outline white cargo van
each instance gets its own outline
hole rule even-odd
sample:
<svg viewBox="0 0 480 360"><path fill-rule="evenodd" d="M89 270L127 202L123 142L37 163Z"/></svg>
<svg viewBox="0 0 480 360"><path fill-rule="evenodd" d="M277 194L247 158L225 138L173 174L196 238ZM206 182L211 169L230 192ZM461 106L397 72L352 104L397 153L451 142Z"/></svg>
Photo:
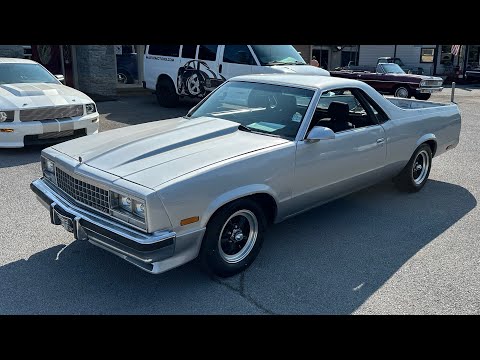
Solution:
<svg viewBox="0 0 480 360"><path fill-rule="evenodd" d="M180 97L184 96L202 98L220 84L233 76L260 73L291 73L329 76L329 72L323 69L306 64L304 60L292 45L147 45L144 57L144 76L143 87L155 91L159 104L166 107L173 107L177 105Z"/></svg>

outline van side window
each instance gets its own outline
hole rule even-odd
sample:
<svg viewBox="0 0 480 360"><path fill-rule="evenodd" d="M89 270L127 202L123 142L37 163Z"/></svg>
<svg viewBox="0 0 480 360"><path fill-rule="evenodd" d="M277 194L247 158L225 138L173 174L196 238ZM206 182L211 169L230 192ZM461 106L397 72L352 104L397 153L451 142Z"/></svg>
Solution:
<svg viewBox="0 0 480 360"><path fill-rule="evenodd" d="M196 49L197 45L183 45L181 58L182 57L184 58L195 59L195 57Z"/></svg>
<svg viewBox="0 0 480 360"><path fill-rule="evenodd" d="M179 53L180 45L150 45L149 50L149 54L153 55L157 55L173 57L178 57Z"/></svg>
<svg viewBox="0 0 480 360"><path fill-rule="evenodd" d="M200 45L199 48L198 59L203 60L211 61L215 61L216 60L216 56L218 45Z"/></svg>
<svg viewBox="0 0 480 360"><path fill-rule="evenodd" d="M250 65L255 65L255 61L247 45L225 45L223 57L223 61L227 63L243 64Z"/></svg>

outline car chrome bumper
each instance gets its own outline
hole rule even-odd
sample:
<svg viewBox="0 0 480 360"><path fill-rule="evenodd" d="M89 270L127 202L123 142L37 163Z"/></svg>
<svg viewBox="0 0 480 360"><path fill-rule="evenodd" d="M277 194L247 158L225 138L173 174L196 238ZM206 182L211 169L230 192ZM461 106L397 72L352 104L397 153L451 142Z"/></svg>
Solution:
<svg viewBox="0 0 480 360"><path fill-rule="evenodd" d="M68 200L61 196L41 178L32 182L30 186L40 202L49 210L51 223L55 225L61 225L68 231L73 233L76 240L87 240L93 244L117 255L148 272L152 272L154 267L153 263L169 258L174 254L176 238L176 233L168 231L161 231L150 234L142 233L101 217L84 209L78 207Z"/></svg>
<svg viewBox="0 0 480 360"><path fill-rule="evenodd" d="M428 93L441 92L443 89L443 87L439 87L423 88L421 87L417 89L417 92L422 93Z"/></svg>

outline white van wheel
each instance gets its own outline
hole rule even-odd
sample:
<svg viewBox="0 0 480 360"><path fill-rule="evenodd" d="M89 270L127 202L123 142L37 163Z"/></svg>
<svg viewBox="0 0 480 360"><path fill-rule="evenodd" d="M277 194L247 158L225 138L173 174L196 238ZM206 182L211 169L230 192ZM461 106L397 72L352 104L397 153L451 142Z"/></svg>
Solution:
<svg viewBox="0 0 480 360"><path fill-rule="evenodd" d="M160 105L164 107L168 107L169 108L178 106L179 101L179 97L177 93L174 85L172 81L168 78L163 78L158 80L156 88L156 94L157 100Z"/></svg>

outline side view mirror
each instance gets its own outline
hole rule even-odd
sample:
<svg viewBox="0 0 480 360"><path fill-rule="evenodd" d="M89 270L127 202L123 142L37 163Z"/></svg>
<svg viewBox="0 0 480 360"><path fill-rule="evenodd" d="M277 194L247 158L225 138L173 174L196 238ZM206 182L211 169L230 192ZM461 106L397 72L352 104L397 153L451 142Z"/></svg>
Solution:
<svg viewBox="0 0 480 360"><path fill-rule="evenodd" d="M329 128L321 126L315 126L308 134L306 140L308 142L317 142L321 140L330 140L335 139L335 133Z"/></svg>
<svg viewBox="0 0 480 360"><path fill-rule="evenodd" d="M64 75L60 74L55 75L55 77L63 84L65 84L65 79Z"/></svg>

